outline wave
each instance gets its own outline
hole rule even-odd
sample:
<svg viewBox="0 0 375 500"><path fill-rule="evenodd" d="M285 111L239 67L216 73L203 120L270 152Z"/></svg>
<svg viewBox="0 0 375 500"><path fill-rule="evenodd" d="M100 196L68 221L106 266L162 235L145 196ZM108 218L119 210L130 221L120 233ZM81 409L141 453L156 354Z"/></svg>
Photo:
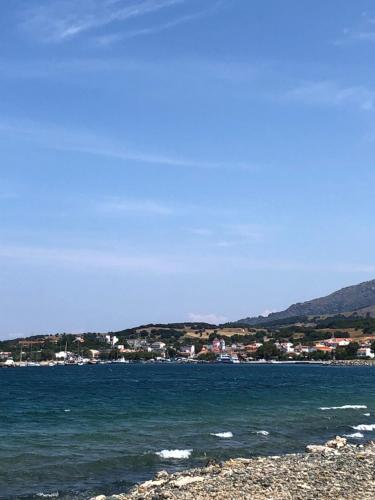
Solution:
<svg viewBox="0 0 375 500"><path fill-rule="evenodd" d="M257 433L255 434L266 436L270 435L269 434L269 432L265 430L260 430L255 432Z"/></svg>
<svg viewBox="0 0 375 500"><path fill-rule="evenodd" d="M372 414L369 413L364 413L363 415L368 417Z"/></svg>
<svg viewBox="0 0 375 500"><path fill-rule="evenodd" d="M343 436L350 438L354 438L359 439L364 437L364 435L363 434L359 432L355 432L355 433L350 434L346 434Z"/></svg>
<svg viewBox="0 0 375 500"><path fill-rule="evenodd" d="M347 409L367 409L367 406L365 405L344 405L342 406L324 407L320 407L320 410L330 410Z"/></svg>
<svg viewBox="0 0 375 500"><path fill-rule="evenodd" d="M59 497L59 493L58 492L52 493L46 493L40 492L42 493L37 493L36 497L47 498L57 498Z"/></svg>
<svg viewBox="0 0 375 500"><path fill-rule="evenodd" d="M371 431L375 430L375 424L362 424L355 426L351 426L354 430L363 431Z"/></svg>
<svg viewBox="0 0 375 500"><path fill-rule="evenodd" d="M210 433L210 435L225 439L231 438L233 437L233 433L231 432L222 432L218 433Z"/></svg>
<svg viewBox="0 0 375 500"><path fill-rule="evenodd" d="M186 449L182 450L178 449L170 450L165 449L160 451L155 454L162 458L169 459L185 459L189 458L193 450L191 449Z"/></svg>

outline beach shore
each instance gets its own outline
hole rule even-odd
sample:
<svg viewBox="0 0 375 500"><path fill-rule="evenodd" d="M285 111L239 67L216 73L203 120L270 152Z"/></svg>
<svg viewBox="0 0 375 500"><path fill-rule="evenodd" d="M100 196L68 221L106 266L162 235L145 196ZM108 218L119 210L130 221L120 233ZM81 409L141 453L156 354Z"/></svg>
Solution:
<svg viewBox="0 0 375 500"><path fill-rule="evenodd" d="M109 497L102 495L94 498L96 500L150 500L167 499L196 500L210 499L237 500L241 499L256 500L330 500L334 499L369 500L375 499L375 442L370 442L365 445L348 444L345 438L338 437L324 445L311 445L307 447L306 453L244 459L234 459L218 464L209 464L205 467L172 474L163 471L158 473L154 479L134 487L130 492Z"/></svg>
<svg viewBox="0 0 375 500"><path fill-rule="evenodd" d="M375 367L375 359L353 359L351 360L334 360L326 362L324 363L327 364L337 366L368 366Z"/></svg>

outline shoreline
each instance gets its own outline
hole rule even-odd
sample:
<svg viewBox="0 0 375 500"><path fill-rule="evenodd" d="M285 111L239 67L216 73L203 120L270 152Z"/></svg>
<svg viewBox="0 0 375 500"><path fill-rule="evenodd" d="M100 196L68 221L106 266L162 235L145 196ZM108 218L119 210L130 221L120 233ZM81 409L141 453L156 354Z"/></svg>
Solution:
<svg viewBox="0 0 375 500"><path fill-rule="evenodd" d="M221 463L213 463L203 467L170 474L165 471L158 472L153 479L133 487L129 492L110 496L98 495L90 500L156 500L160 499L203 500L209 499L224 500L317 500L345 499L352 500L369 500L375 498L375 479L374 475L375 459L375 442L371 441L363 445L350 444L345 438L337 437L322 445L308 445L304 453L290 454L275 456L231 459Z"/></svg>
<svg viewBox="0 0 375 500"><path fill-rule="evenodd" d="M249 361L237 363L227 363L203 361L198 360L181 362L182 361L133 361L125 362L111 361L99 362L77 363L57 363L50 361L34 363L36 362L15 362L11 365L7 365L4 363L0 363L0 369L31 368L50 368L72 366L98 366L110 364L113 365L137 365L141 364L158 365L212 365L229 366L248 365L252 366L273 365L298 365L333 366L368 366L375 367L375 359L351 359L349 360L328 360L324 361L308 360L291 360L287 361L271 360L267 361L263 360L257 361Z"/></svg>

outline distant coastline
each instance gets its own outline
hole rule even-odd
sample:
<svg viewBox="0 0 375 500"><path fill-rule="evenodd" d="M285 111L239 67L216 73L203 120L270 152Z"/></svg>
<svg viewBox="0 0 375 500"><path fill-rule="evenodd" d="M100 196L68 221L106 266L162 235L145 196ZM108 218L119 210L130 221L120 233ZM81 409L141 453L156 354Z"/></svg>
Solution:
<svg viewBox="0 0 375 500"><path fill-rule="evenodd" d="M15 362L11 365L4 363L5 362L0 363L0 368L7 369L44 367L43 368L59 367L93 365L109 365L134 364L153 365L157 364L164 365L179 365L183 364L196 365L223 365L223 363L216 361L201 361L197 360L191 361L187 360L179 361L172 361L151 360L147 361L127 361L129 362L117 361L87 362L59 363L53 363L48 361L37 363L33 362L29 363L25 362ZM239 362L238 364L245 365L264 365L268 366L275 365L311 365L345 367L365 367L375 367L375 360L361 359L354 359L352 360L340 360L318 361L311 360L295 361L283 361L263 360ZM226 367L227 366L233 363L225 363Z"/></svg>
<svg viewBox="0 0 375 500"><path fill-rule="evenodd" d="M331 362L353 360L375 360L375 319L352 314L327 317L297 317L270 322L257 327L246 325L217 325L199 323L148 324L115 332L71 334L67 333L58 333L54 335L36 335L31 337L0 341L0 362L5 366L51 366L69 364L90 364L110 362L193 362L219 362L225 364L280 361L287 362Z"/></svg>

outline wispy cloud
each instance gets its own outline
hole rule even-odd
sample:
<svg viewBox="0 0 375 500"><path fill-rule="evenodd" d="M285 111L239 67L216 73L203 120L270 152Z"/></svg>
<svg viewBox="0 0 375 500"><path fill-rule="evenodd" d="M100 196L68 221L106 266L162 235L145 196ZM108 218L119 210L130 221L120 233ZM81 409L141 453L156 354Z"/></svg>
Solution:
<svg viewBox="0 0 375 500"><path fill-rule="evenodd" d="M268 232L270 228L266 228L266 227L259 224L244 224L238 223L227 226L228 232L233 235L241 238L253 240L255 241L259 241L263 240L266 231Z"/></svg>
<svg viewBox="0 0 375 500"><path fill-rule="evenodd" d="M200 322L218 325L227 321L228 321L228 318L222 315L220 315L213 313L195 313L193 312L188 314L188 320L192 322Z"/></svg>
<svg viewBox="0 0 375 500"><path fill-rule="evenodd" d="M86 269L102 269L138 272L175 273L180 269L179 263L168 256L165 257L132 255L123 253L88 249L55 248L43 247L12 246L0 246L0 258L14 260L22 261L28 264L36 263L39 264L67 265L81 270Z"/></svg>
<svg viewBox="0 0 375 500"><path fill-rule="evenodd" d="M355 86L343 86L336 82L332 81L320 81L316 82L306 82L286 92L283 98L291 101L302 102L311 105L340 106L344 105L357 107L362 110L369 111L374 110L375 95L375 91L366 87L361 85Z"/></svg>
<svg viewBox="0 0 375 500"><path fill-rule="evenodd" d="M210 8L192 14L188 14L177 18L167 22L156 25L136 29L132 29L122 33L118 32L113 34L99 36L94 39L96 43L101 46L108 46L125 39L135 38L136 37L157 34L176 27L180 25L188 23L192 21L203 17L213 10Z"/></svg>
<svg viewBox="0 0 375 500"><path fill-rule="evenodd" d="M14 192L0 191L0 201L5 201L14 200L18 198L18 195Z"/></svg>
<svg viewBox="0 0 375 500"><path fill-rule="evenodd" d="M169 59L167 64L163 64L161 60L125 58L102 57L59 59L35 59L31 61L27 59L0 59L0 77L15 79L29 79L65 81L70 84L84 80L85 85L100 81L100 77L104 79L104 83L116 84L122 88L122 78L140 77L154 79L169 82L176 79L186 83L202 85L202 80L206 78L208 87L217 82L224 83L231 86L245 86L248 92L248 86L260 82L266 78L271 79L275 78L270 65L256 63L240 62L231 60L188 58ZM103 39L102 44L113 44L118 38L118 34L113 34Z"/></svg>
<svg viewBox="0 0 375 500"><path fill-rule="evenodd" d="M233 241L225 240L221 240L214 243L214 246L221 248L230 248L236 245L237 242Z"/></svg>
<svg viewBox="0 0 375 500"><path fill-rule="evenodd" d="M342 32L342 36L337 40L335 40L334 44L339 46L343 46L357 42L366 42L375 43L375 18L374 14L370 14L367 12L363 12L360 19L358 21L355 26L348 28L349 27L344 28Z"/></svg>
<svg viewBox="0 0 375 500"><path fill-rule="evenodd" d="M172 208L160 202L152 200L146 200L128 199L122 200L118 199L116 200L111 200L100 203L97 205L97 209L101 212L108 214L123 214L127 213L141 215L161 215L161 216L174 214Z"/></svg>
<svg viewBox="0 0 375 500"><path fill-rule="evenodd" d="M82 33L105 27L114 23L124 22L128 20L145 16L155 12L185 3L185 0L84 0L77 1L72 0L60 0L52 2L49 1L28 9L22 26L44 41L59 42L74 38Z"/></svg>
<svg viewBox="0 0 375 500"><path fill-rule="evenodd" d="M360 273L367 274L375 272L375 264L328 262L323 263L298 261L279 259L260 259L248 257L233 256L222 257L214 253L210 255L176 254L146 254L132 253L128 251L106 250L88 247L82 248L16 245L0 245L0 255L1 265L6 265L8 261L20 262L28 266L32 265L70 268L73 272L111 270L121 272L173 274L177 273L200 274L209 271L221 269L246 272L264 270L287 272L295 271L312 272ZM191 313L191 320L196 321L204 316L197 313Z"/></svg>
<svg viewBox="0 0 375 500"><path fill-rule="evenodd" d="M213 231L209 229L205 228L193 228L189 231L193 234L199 236L204 236L202 237L211 236L213 233Z"/></svg>
<svg viewBox="0 0 375 500"><path fill-rule="evenodd" d="M247 245L251 242L256 243L262 243L266 237L280 228L277 228L260 224L238 223L234 223L232 224L218 224L213 228L194 228L190 229L191 233L200 237L204 237L206 241L208 240L210 245L219 248L229 248L240 245Z"/></svg>
<svg viewBox="0 0 375 500"><path fill-rule="evenodd" d="M217 169L231 169L236 168L253 170L251 166L245 163L222 163L224 162L194 160L176 156L137 151L129 147L124 146L122 141L107 138L101 135L81 130L74 130L54 125L43 125L34 122L9 120L11 121L0 121L0 135L17 137L17 140L23 139L45 148L63 151L68 151L111 158L127 162L174 167Z"/></svg>
<svg viewBox="0 0 375 500"><path fill-rule="evenodd" d="M271 314L277 312L277 310L275 309L267 309L263 311L262 311L260 315L264 317L268 317Z"/></svg>

